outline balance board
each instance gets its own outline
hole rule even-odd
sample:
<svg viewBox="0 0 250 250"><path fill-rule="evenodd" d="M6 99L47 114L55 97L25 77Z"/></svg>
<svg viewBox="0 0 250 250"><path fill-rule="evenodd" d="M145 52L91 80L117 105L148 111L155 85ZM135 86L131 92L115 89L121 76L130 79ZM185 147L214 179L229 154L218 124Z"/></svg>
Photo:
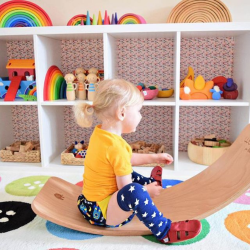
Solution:
<svg viewBox="0 0 250 250"><path fill-rule="evenodd" d="M216 212L232 202L246 191L250 186L250 125L249 123L226 152L214 163L206 169L197 175L177 185L162 191L161 195L152 200L165 217L169 218L173 221L177 221L191 219L202 219ZM82 216L77 207L77 199L82 190L79 186L69 183L57 177L51 177L46 183L34 200L32 204L32 209L36 214L45 219L62 226L87 233L111 236L130 236L147 235L152 234L135 216L132 221L124 226L117 228L107 228L89 224Z"/></svg>

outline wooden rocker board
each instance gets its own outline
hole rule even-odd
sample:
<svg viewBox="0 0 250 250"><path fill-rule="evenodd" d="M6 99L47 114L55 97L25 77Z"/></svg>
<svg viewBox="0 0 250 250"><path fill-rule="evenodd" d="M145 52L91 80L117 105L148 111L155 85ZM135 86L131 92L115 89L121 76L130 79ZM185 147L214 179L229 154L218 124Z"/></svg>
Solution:
<svg viewBox="0 0 250 250"><path fill-rule="evenodd" d="M221 209L233 201L245 192L250 186L250 124L248 124L228 150L214 163L205 170L193 177L177 185L162 191L161 195L154 199L154 203L162 213L173 221L177 221L191 219L203 219ZM46 183L34 200L32 204L32 208L35 213L45 219L65 227L93 234L125 236L126 235L147 235L152 233L135 216L131 222L124 226L117 228L107 228L89 224L82 216L77 207L77 199L83 188L65 181L56 177L51 177Z"/></svg>

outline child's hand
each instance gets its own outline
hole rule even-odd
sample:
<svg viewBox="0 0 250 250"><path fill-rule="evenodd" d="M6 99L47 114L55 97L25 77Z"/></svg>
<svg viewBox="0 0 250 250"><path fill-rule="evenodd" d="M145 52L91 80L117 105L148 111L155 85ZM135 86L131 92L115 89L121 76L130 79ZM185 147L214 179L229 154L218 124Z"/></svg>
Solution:
<svg viewBox="0 0 250 250"><path fill-rule="evenodd" d="M151 198L153 198L159 195L160 195L161 192L163 188L161 186L160 187L156 181L154 182L153 182L145 186L145 187L147 190Z"/></svg>
<svg viewBox="0 0 250 250"><path fill-rule="evenodd" d="M173 157L170 155L166 153L159 153L161 154L156 154L158 160L157 163L163 163L168 165L172 163L173 161Z"/></svg>

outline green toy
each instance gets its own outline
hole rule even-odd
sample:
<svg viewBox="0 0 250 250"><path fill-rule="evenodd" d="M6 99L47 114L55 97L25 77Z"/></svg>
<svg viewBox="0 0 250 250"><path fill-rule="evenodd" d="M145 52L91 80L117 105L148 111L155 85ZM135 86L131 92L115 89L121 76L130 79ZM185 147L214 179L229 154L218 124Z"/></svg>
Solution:
<svg viewBox="0 0 250 250"><path fill-rule="evenodd" d="M18 96L22 98L26 101L37 101L37 97L33 95L27 95L21 94Z"/></svg>

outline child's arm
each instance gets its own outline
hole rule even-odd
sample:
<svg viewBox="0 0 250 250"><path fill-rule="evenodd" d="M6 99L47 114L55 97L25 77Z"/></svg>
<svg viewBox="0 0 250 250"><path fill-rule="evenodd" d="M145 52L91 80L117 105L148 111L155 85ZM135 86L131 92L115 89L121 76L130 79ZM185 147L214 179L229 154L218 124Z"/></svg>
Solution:
<svg viewBox="0 0 250 250"><path fill-rule="evenodd" d="M131 164L134 166L146 164L155 163L163 163L168 165L172 163L173 161L173 160L172 156L166 153L152 154L145 154L133 153L132 156L131 160Z"/></svg>

